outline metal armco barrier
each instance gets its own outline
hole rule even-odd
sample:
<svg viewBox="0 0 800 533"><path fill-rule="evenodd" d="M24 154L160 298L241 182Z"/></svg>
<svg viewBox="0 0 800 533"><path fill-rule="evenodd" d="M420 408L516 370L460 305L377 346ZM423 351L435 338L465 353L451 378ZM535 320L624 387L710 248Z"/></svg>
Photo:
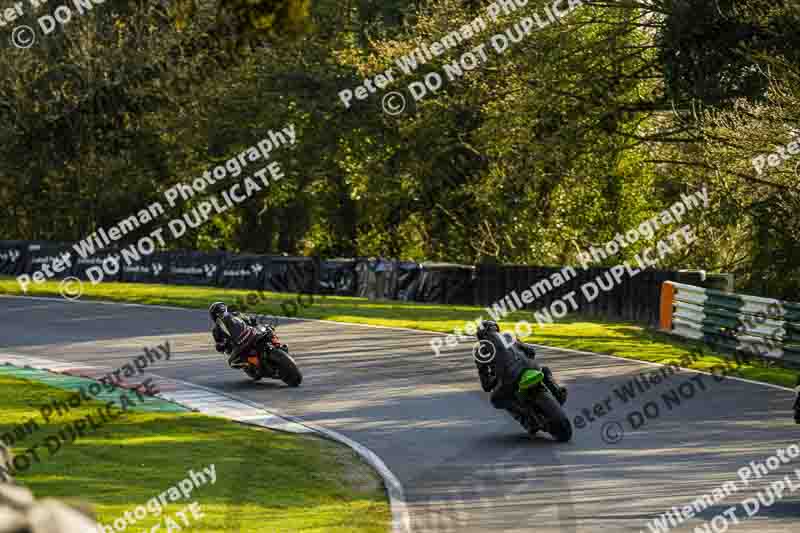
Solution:
<svg viewBox="0 0 800 533"><path fill-rule="evenodd" d="M701 341L715 348L761 358L780 360L792 366L800 366L800 304L773 299L722 292L690 285L668 281L662 284L660 307L660 328L682 337Z"/></svg>

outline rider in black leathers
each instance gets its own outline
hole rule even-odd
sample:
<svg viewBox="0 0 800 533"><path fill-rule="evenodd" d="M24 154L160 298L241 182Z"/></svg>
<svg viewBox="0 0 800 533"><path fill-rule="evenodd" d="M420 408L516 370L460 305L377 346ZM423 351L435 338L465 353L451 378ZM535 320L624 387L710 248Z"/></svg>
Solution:
<svg viewBox="0 0 800 533"><path fill-rule="evenodd" d="M800 376L798 376L797 382L797 386L796 388L797 394L794 405L794 419L797 424L800 424Z"/></svg>
<svg viewBox="0 0 800 533"><path fill-rule="evenodd" d="M245 317L236 312L229 312L226 305L222 302L215 302L209 308L209 314L212 321L215 325L212 331L212 335L215 341L216 350L221 353L229 352L228 364L234 368L244 364L241 358L258 338L256 318Z"/></svg>
<svg viewBox="0 0 800 533"><path fill-rule="evenodd" d="M515 392L515 388L523 371L527 369L533 369L540 370L544 375L544 383L562 406L566 402L567 391L554 380L551 370L547 367L541 367L533 361L536 355L535 347L517 340L507 349L499 341L492 345L500 344L497 348L493 360L488 363L480 363L478 356L475 360L483 390L487 392L491 391L490 401L496 409L509 409ZM488 341L494 333L502 335L496 322L492 321L483 321L476 335L480 341Z"/></svg>

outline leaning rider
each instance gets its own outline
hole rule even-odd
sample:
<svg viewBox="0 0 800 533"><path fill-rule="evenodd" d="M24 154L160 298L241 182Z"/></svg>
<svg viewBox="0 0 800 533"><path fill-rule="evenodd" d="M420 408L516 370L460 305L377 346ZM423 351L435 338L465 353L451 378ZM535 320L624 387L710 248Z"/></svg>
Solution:
<svg viewBox="0 0 800 533"><path fill-rule="evenodd" d="M214 302L209 308L209 314L214 326L212 333L215 343L216 350L221 353L229 353L228 364L235 368L244 364L241 355L245 353L258 338L256 327L257 323L255 318L243 316L237 312L228 311L226 304L222 302Z"/></svg>
<svg viewBox="0 0 800 533"><path fill-rule="evenodd" d="M797 424L800 424L800 376L798 376L796 386L797 395L795 400L794 407L794 419Z"/></svg>
<svg viewBox="0 0 800 533"><path fill-rule="evenodd" d="M490 401L496 409L509 409L514 394L517 381L525 369L533 369L540 370L544 376L543 382L562 406L565 402L567 397L567 390L554 380L551 370L547 367L541 367L532 360L537 356L534 346L515 339L514 344L510 346L509 351L510 360L500 362L505 368L498 368L498 361L497 356L487 363L480 362L476 356L475 360L483 390L487 392L491 391ZM498 323L488 320L482 322L477 334L478 340L486 340L488 333L493 332L500 333Z"/></svg>

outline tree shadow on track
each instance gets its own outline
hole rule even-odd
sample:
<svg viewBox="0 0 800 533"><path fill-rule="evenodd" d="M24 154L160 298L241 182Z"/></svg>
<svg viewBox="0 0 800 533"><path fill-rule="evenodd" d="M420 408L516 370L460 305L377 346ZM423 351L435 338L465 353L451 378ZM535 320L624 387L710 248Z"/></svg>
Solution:
<svg viewBox="0 0 800 533"><path fill-rule="evenodd" d="M475 531L541 530L576 533L575 512L565 467L559 461L559 449L570 445L560 444L541 434L531 438L521 430L508 433L487 434L471 441L469 448L462 448L446 463L419 476L409 488L409 503L414 533L448 533ZM497 455L489 460L486 450L493 450Z"/></svg>

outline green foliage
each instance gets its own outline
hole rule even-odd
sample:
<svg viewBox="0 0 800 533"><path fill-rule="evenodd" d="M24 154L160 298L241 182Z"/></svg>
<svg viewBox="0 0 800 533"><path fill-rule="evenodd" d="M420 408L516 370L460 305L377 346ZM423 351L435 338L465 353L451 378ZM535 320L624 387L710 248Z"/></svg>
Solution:
<svg viewBox="0 0 800 533"><path fill-rule="evenodd" d="M275 35L279 33L297 33L305 29L311 4L310 0L220 0L218 13L221 19L233 28L236 33L244 36L261 35Z"/></svg>
<svg viewBox="0 0 800 533"><path fill-rule="evenodd" d="M458 60L461 55L527 16L542 16L552 2L536 0L493 23L480 3L452 0L431 3L342 1L245 1L181 2L168 12L127 2L112 2L31 50L11 50L0 57L0 197L11 209L0 217L3 237L75 240L158 198L167 187L199 177L204 170L264 137L268 130L295 124L299 145L274 153L287 177L237 209L188 234L174 246L258 252L349 256L370 254L456 262L493 261L550 265L573 263L579 250L600 245L677 201L682 193L709 186L713 208L692 213L688 220L700 238L696 246L659 264L661 268L702 268L735 272L743 287L767 295L797 299L800 259L797 254L797 166L791 163L759 177L750 159L789 141L798 123L799 7L787 2L672 0L605 7L588 1L557 23L534 31L500 55L487 46L488 60L415 103L404 87ZM395 60L462 27L480 15L489 27L405 76ZM396 83L346 110L337 95L392 67ZM381 112L381 99L388 90L404 91L409 109L395 118ZM608 265L630 258L653 241L626 248ZM197 197L178 209L189 209L203 199Z"/></svg>

